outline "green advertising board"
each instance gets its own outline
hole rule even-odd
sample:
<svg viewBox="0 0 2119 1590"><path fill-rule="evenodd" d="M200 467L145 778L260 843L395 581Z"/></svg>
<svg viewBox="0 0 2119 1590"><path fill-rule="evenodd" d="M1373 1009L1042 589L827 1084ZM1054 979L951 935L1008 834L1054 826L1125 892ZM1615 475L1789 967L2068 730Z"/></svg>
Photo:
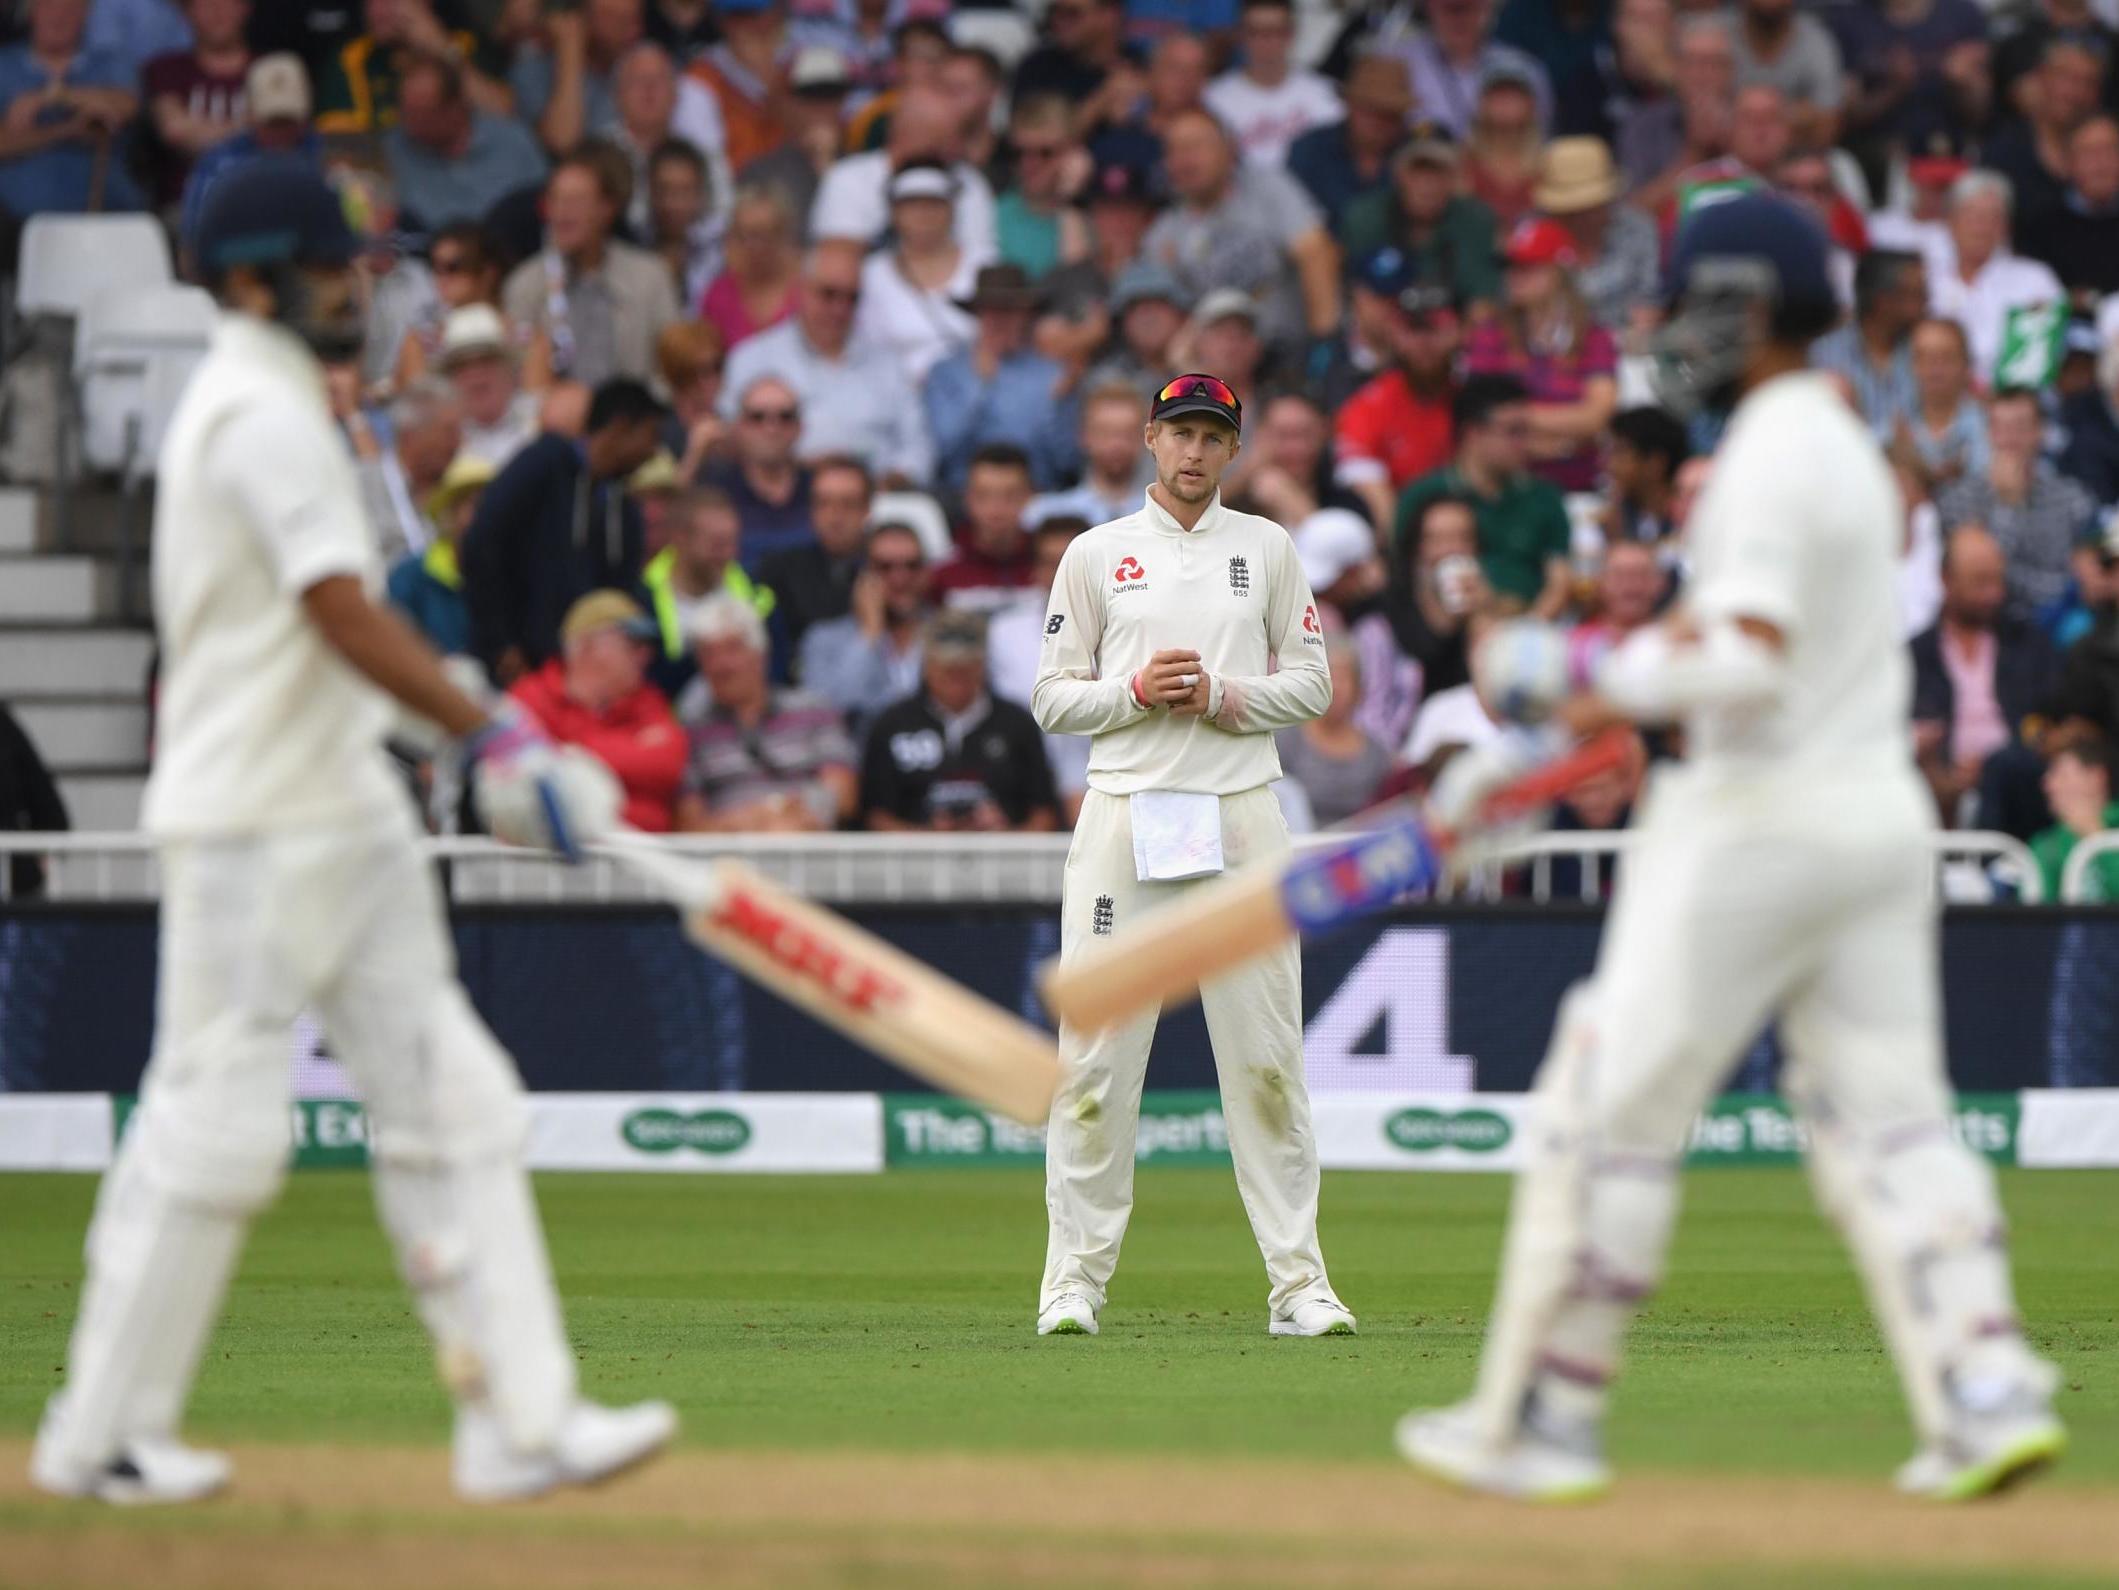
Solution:
<svg viewBox="0 0 2119 1590"><path fill-rule="evenodd" d="M894 1166L1043 1164L1045 1133L952 1098L924 1094L884 1094L885 1164ZM1147 1092L1143 1097L1136 1141L1136 1161L1145 1165L1226 1165L1231 1161L1219 1094L1211 1090Z"/></svg>
<svg viewBox="0 0 2119 1590"><path fill-rule="evenodd" d="M368 1163L366 1115L363 1106L354 1100L306 1100L290 1102L293 1150L292 1166L297 1169L358 1169ZM114 1140L122 1140L137 1102L134 1095L115 1095L112 1100Z"/></svg>
<svg viewBox="0 0 2119 1590"><path fill-rule="evenodd" d="M1772 1095L1728 1095L1716 1100L1696 1119L1686 1153L1688 1165L1797 1163L1803 1151L1804 1132L1786 1102ZM2016 1146L2021 1114L2020 1097L2014 1093L1971 1093L1958 1095L1954 1124L1958 1136L1969 1148L1998 1163L2016 1164Z"/></svg>

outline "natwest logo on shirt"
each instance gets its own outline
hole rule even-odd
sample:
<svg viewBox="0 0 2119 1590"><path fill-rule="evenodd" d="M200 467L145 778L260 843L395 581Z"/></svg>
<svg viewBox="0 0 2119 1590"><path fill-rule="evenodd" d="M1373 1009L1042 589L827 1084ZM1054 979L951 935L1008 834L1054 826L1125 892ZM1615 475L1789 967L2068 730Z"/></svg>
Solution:
<svg viewBox="0 0 2119 1590"><path fill-rule="evenodd" d="M1303 616L1302 627L1306 634L1314 635L1319 633L1319 624L1314 605L1307 605Z"/></svg>
<svg viewBox="0 0 2119 1590"><path fill-rule="evenodd" d="M1135 590L1145 588L1145 571L1136 558L1129 555L1116 566L1113 577L1116 591Z"/></svg>

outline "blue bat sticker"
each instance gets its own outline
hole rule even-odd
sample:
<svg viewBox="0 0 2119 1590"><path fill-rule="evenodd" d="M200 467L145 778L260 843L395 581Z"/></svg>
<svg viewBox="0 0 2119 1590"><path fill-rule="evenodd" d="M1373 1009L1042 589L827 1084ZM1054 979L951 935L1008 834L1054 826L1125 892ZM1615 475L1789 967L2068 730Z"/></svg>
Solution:
<svg viewBox="0 0 2119 1590"><path fill-rule="evenodd" d="M1439 876L1439 860L1422 825L1409 818L1353 837L1332 849L1301 858L1289 867L1281 883L1282 901L1291 922L1303 934L1319 932L1381 908L1408 890L1431 887Z"/></svg>

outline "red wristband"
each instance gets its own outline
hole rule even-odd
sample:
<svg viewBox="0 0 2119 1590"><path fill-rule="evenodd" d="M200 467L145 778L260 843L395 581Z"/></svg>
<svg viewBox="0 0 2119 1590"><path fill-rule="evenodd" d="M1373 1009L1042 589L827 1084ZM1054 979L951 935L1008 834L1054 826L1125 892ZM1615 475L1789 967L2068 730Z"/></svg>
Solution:
<svg viewBox="0 0 2119 1590"><path fill-rule="evenodd" d="M1129 692L1137 705L1144 709L1150 708L1151 703L1142 695L1139 683L1140 673L1137 671L1129 680Z"/></svg>

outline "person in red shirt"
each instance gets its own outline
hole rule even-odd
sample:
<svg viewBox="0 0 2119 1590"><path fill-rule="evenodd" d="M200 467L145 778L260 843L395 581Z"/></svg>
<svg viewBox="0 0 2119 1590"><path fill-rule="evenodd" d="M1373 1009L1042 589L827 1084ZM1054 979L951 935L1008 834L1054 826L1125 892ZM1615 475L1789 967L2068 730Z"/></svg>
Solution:
<svg viewBox="0 0 2119 1590"><path fill-rule="evenodd" d="M1334 481L1361 498L1373 522L1385 531L1394 521L1398 496L1411 481L1447 465L1453 453L1453 366L1459 342L1459 320L1447 288L1417 283L1400 293L1388 324L1392 365L1360 388L1338 413L1334 439Z"/></svg>
<svg viewBox="0 0 2119 1590"><path fill-rule="evenodd" d="M1030 461L1021 447L997 442L980 448L970 460L963 496L966 527L959 537L956 553L936 571L931 587L940 604L988 613L1012 600L1033 579L1032 551L1024 520L1033 492Z"/></svg>
<svg viewBox="0 0 2119 1590"><path fill-rule="evenodd" d="M561 625L561 655L516 681L509 691L557 743L582 746L609 767L624 791L623 820L646 832L668 832L686 761L686 741L666 699L644 676L656 634L655 624L633 599L614 590L597 590L575 601Z"/></svg>

